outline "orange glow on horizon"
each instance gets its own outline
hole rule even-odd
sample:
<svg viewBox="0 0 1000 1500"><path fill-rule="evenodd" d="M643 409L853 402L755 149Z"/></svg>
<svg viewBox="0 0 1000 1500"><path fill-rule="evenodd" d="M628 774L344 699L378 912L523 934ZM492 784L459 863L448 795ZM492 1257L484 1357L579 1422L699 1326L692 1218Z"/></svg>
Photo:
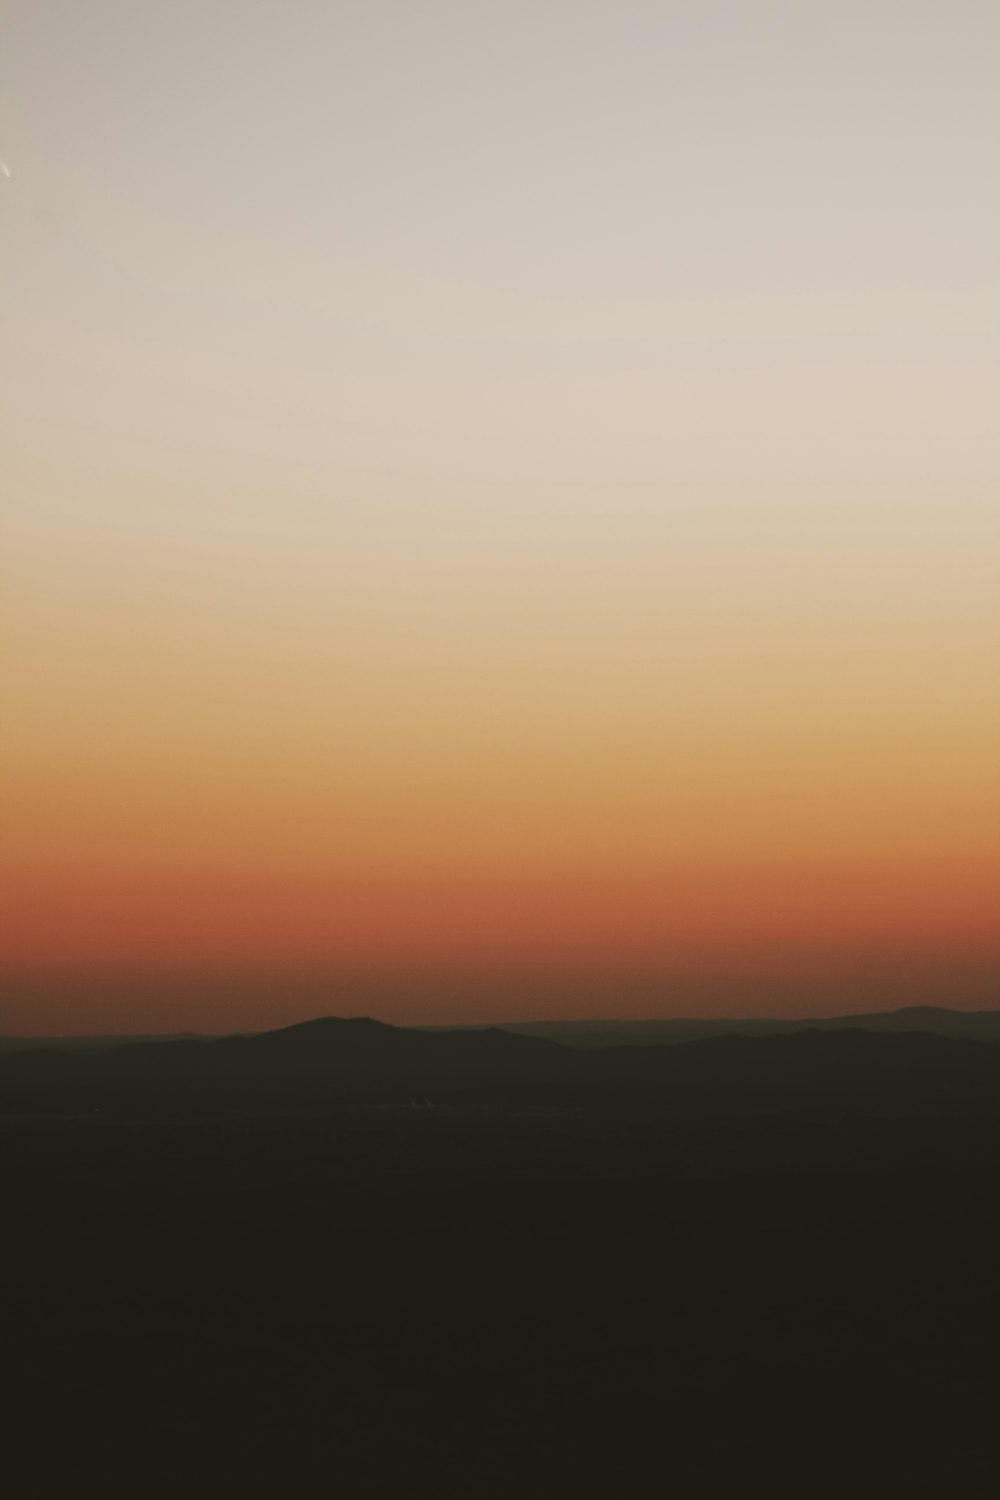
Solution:
<svg viewBox="0 0 1000 1500"><path fill-rule="evenodd" d="M425 1015L424 976L539 976L575 987L674 976L720 980L690 1003L725 1009L725 985L785 976L784 1004L815 1012L838 975L856 976L869 999L1000 1000L1000 563L996 207L990 193L995 48L938 7L916 27L874 20L864 7L827 7L821 48L778 7L724 24L711 7L637 6L627 25L613 8L492 6L489 27L462 5L429 29L416 6L306 6L294 26L245 27L236 69L226 9L151 3L136 28L61 4L56 62L48 7L17 6L1 61L15 171L1 192L0 434L0 975L25 1027L32 975L67 978L46 1024L86 1030L102 1010L87 977L108 973L269 976L393 976L396 1015ZM645 990L654 1009L688 1002Z"/></svg>

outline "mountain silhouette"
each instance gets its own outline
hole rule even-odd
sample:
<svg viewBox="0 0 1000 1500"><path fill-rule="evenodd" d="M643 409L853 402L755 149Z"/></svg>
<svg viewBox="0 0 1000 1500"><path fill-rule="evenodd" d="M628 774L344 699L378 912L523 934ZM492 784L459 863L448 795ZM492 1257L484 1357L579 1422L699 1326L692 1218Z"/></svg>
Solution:
<svg viewBox="0 0 1000 1500"><path fill-rule="evenodd" d="M557 1042L567 1047L598 1049L618 1045L641 1046L683 1043L731 1035L762 1037L813 1031L921 1032L935 1035L985 1040L1000 1040L1000 1009L965 1010L951 1007L911 1006L892 1010L810 1018L726 1017L675 1017L659 1019L625 1019L551 1020L419 1027L414 1030L435 1035L494 1031ZM217 1036L187 1033L174 1035L72 1035L56 1037L0 1036L0 1057L20 1051L52 1050L97 1053L148 1042L163 1045L169 1042L223 1040ZM412 1028L392 1027L368 1017L321 1016L317 1019L254 1035L276 1037L282 1032L299 1033L318 1039L324 1028L336 1034L351 1026L359 1038L364 1029L401 1032Z"/></svg>
<svg viewBox="0 0 1000 1500"><path fill-rule="evenodd" d="M650 1020L626 1020L546 1021L513 1023L507 1028L524 1035L543 1037L580 1048L599 1048L617 1045L642 1046L688 1042L730 1035L753 1036L774 1036L812 1031L921 1032L935 1035L985 1040L1000 1040L1000 1010L967 1010L928 1006L911 1006L888 1011L858 1013L827 1017L776 1019L764 1017L678 1017Z"/></svg>
<svg viewBox="0 0 1000 1500"><path fill-rule="evenodd" d="M408 1104L416 1100L468 1109L565 1111L663 1119L851 1118L981 1113L1000 1115L1000 1047L982 1041L907 1030L819 1029L758 1035L727 1034L680 1044L580 1048L499 1028L430 1030L396 1027L368 1017L323 1017L253 1036L134 1042L103 1053L41 1050L0 1054L0 1108L8 1113L162 1109L170 1113L226 1107L235 1099L243 1109Z"/></svg>
<svg viewBox="0 0 1000 1500"><path fill-rule="evenodd" d="M473 1031L433 1032L393 1026L367 1017L321 1017L267 1033L202 1041L144 1042L122 1046L107 1054L102 1062L119 1071L190 1072L203 1075L277 1076L286 1075L313 1076L419 1074L477 1076L544 1067L566 1050L547 1040L521 1036L494 1028Z"/></svg>

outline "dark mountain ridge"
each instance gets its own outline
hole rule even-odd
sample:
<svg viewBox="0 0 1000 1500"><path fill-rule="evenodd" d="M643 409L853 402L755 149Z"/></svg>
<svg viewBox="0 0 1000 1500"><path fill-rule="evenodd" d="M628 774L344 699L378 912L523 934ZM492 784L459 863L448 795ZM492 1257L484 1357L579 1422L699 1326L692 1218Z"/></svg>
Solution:
<svg viewBox="0 0 1000 1500"><path fill-rule="evenodd" d="M773 1035L724 1035L675 1044L582 1049L497 1028L439 1031L396 1027L367 1017L322 1017L259 1035L127 1044L102 1054L40 1049L0 1056L0 1108L9 1114L159 1108L178 1113L223 1107L236 1098L243 1109L425 1104L513 1112L539 1109L704 1122L740 1117L815 1116L1000 1113L1000 1048L980 1040L907 1030L811 1029Z"/></svg>
<svg viewBox="0 0 1000 1500"><path fill-rule="evenodd" d="M806 1031L924 1032L936 1035L1000 1040L1000 1009L970 1011L930 1006L913 1006L882 1012L869 1012L830 1017L785 1019L724 1017L720 1018L682 1017L643 1020L602 1018L590 1020L548 1021L509 1023L506 1028L524 1035L541 1037L588 1049L621 1045L641 1046L683 1043L727 1035L756 1036L790 1035Z"/></svg>
<svg viewBox="0 0 1000 1500"><path fill-rule="evenodd" d="M475 1074L542 1065L565 1050L547 1039L520 1036L496 1028L441 1033L398 1027L367 1017L320 1017L284 1028L248 1036L160 1043L149 1041L118 1047L105 1056L104 1062L120 1069L164 1069L188 1067L207 1072L326 1074L399 1072L411 1069L452 1072L467 1070Z"/></svg>
<svg viewBox="0 0 1000 1500"><path fill-rule="evenodd" d="M359 1037L363 1028L436 1034L498 1032L558 1042L569 1047L596 1048L625 1045L640 1046L681 1043L729 1035L756 1036L788 1035L808 1031L924 1032L936 1035L1000 1040L1000 1009L967 1010L932 1006L910 1006L889 1011L854 1013L813 1018L707 1017L684 1016L656 1019L617 1019L608 1017L582 1020L552 1020L406 1027L390 1026L367 1017L322 1017L274 1030L244 1034L247 1038L291 1034L330 1023L333 1028L354 1027ZM182 1041L202 1043L231 1039L213 1034L184 1033L161 1035L73 1035L54 1037L0 1036L0 1057L13 1052L51 1050L98 1053L146 1043L160 1045ZM319 1033L310 1029L306 1034L318 1037Z"/></svg>

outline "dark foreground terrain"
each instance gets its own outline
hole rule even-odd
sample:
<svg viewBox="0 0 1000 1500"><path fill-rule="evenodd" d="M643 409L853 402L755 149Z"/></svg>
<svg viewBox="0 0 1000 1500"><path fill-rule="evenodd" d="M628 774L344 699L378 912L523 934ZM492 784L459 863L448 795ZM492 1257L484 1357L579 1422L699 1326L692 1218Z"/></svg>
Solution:
<svg viewBox="0 0 1000 1500"><path fill-rule="evenodd" d="M420 1497L727 1496L740 1493L993 1496L1000 1454L1000 1048L987 1041L843 1030L589 1051L504 1032L411 1033L366 1022L324 1021L248 1040L151 1042L94 1055L39 1050L0 1057L0 1153L4 1222L0 1348L7 1381L0 1466L11 1496L72 1493Z"/></svg>

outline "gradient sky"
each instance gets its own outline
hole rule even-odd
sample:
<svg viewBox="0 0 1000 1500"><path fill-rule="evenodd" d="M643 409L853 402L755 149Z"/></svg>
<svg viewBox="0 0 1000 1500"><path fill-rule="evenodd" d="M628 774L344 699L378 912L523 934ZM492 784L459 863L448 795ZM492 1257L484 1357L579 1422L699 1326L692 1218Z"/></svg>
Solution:
<svg viewBox="0 0 1000 1500"><path fill-rule="evenodd" d="M1000 1002L1000 203L995 192L1000 11L992 0L654 4L649 0L283 0L3 0L0 30L0 419L3 840L0 1031L219 1028L295 1019L331 994L376 996L387 1019L428 1020L542 1014L832 1011L912 1002Z"/></svg>

